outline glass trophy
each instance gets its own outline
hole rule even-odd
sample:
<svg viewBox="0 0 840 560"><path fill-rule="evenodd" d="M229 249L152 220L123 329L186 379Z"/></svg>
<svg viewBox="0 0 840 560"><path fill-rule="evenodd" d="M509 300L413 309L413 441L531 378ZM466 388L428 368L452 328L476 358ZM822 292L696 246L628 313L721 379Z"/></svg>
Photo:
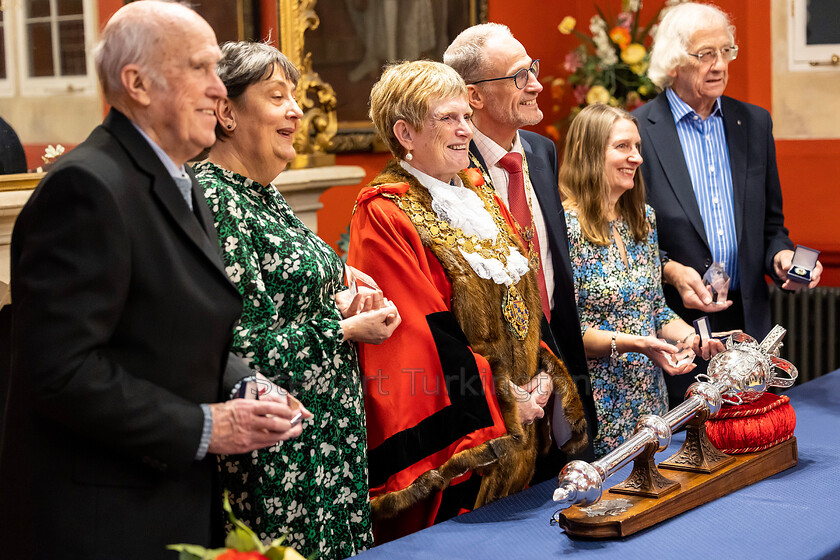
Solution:
<svg viewBox="0 0 840 560"><path fill-rule="evenodd" d="M677 368L693 362L696 356L692 346L691 341L681 341L667 340L666 338L666 342L677 347L678 351L674 354L666 354L666 358L671 366Z"/></svg>
<svg viewBox="0 0 840 560"><path fill-rule="evenodd" d="M709 286L711 290L713 302L719 305L724 305L727 300L730 278L722 264L718 262L714 262L705 273L703 277L703 282L705 286Z"/></svg>

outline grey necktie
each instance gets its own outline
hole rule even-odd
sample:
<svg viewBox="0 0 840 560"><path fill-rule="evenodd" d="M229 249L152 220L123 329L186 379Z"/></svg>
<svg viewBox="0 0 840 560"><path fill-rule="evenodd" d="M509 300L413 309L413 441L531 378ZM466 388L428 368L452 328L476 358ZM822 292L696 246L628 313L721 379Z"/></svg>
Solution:
<svg viewBox="0 0 840 560"><path fill-rule="evenodd" d="M173 177L173 181L174 180L179 190L186 202L191 211L193 209L192 198L191 194L192 186L192 180L187 175L182 177Z"/></svg>

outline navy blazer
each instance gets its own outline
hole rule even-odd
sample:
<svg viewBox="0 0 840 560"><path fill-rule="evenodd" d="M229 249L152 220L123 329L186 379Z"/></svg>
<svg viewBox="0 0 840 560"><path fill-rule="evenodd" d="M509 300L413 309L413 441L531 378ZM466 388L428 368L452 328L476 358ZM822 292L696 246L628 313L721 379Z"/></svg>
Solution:
<svg viewBox="0 0 840 560"><path fill-rule="evenodd" d="M11 248L12 328L12 380L0 468L0 496L4 505L16 504L12 523L3 523L0 533L18 558L29 558L34 549L38 558L164 558L166 545L181 542L209 545L213 534L211 519L220 508L215 456L195 461L205 419L199 404L218 402L236 381L251 373L242 361L228 354L234 326L241 312L241 298L225 273L213 220L197 182L193 181L194 214L188 207L160 160L126 117L114 109L82 144L64 156L42 181L21 212L14 229ZM27 522L50 537L30 540L13 525Z"/></svg>
<svg viewBox="0 0 840 560"><path fill-rule="evenodd" d="M794 248L784 224L781 190L777 168L771 116L763 108L723 96L721 106L730 159L741 293L745 325L727 325L726 328L741 328L761 341L771 327L769 299L765 273L779 283L773 271L773 256L781 250ZM639 122L644 162L641 167L649 204L655 209L661 249L673 260L696 269L701 276L712 263L712 257L703 223L667 96L663 93L633 112ZM664 285L667 304L687 321L698 318L702 312L685 309L675 287Z"/></svg>
<svg viewBox="0 0 840 560"><path fill-rule="evenodd" d="M564 362L577 387L585 411L591 443L597 428L591 385L576 304L574 283L570 260L566 222L558 185L558 162L556 148L551 140L534 132L519 130L520 138L527 163L531 182L545 221L552 259L555 284L553 294L554 304L550 325L543 324L543 339ZM471 142L470 153L486 169L485 163L475 143Z"/></svg>

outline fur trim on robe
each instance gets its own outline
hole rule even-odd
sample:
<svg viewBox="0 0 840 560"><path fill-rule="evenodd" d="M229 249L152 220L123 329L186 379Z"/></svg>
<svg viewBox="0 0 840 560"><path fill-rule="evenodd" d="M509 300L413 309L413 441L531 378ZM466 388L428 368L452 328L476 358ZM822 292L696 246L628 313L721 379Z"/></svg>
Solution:
<svg viewBox="0 0 840 560"><path fill-rule="evenodd" d="M483 355L491 365L498 401L508 434L455 454L438 468L427 471L406 488L372 498L371 505L374 518L390 518L448 486L452 480L471 470L477 471L483 477L475 508L524 489L532 477L538 453L546 453L551 442L550 415L530 425L522 425L519 420L518 403L507 381L522 386L542 370L547 372L553 380L555 404L563 407L564 414L572 429L572 437L561 449L573 454L588 445L583 410L576 388L563 363L540 342L541 305L538 286L533 268L516 286L529 309L529 327L525 340L516 340L502 314L502 306L507 287L478 277L458 250L450 248L442 238L431 236L426 227L414 225L424 246L430 249L443 267L452 288L452 311L474 352ZM431 211L431 195L393 159L359 196L360 201L380 194L377 186L403 183L397 191ZM460 175L466 187L476 191L486 204L489 198L470 179L481 185L484 179L462 171ZM506 222L507 233L517 242L520 253L527 255L518 237ZM502 204L494 195L490 204Z"/></svg>

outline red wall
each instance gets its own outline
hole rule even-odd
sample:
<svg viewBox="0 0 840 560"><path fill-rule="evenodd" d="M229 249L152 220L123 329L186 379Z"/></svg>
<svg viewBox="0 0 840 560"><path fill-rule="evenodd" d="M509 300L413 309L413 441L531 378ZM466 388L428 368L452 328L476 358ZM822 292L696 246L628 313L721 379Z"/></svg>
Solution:
<svg viewBox="0 0 840 560"><path fill-rule="evenodd" d="M840 140L777 140L777 159L783 188L786 223L794 242L822 250L821 259L826 268L821 284L840 286L840 195L837 178L840 174ZM559 74L564 55L579 43L574 37L561 35L556 28L564 16L571 15L578 20L577 28L587 32L589 19L595 14L594 0L569 0L562 2L546 2L542 0L521 0L517 1L489 0L489 20L507 24L534 58L542 58L542 76ZM771 70L771 15L766 2L752 2L748 0L717 0L716 4L730 14L737 29L737 40L741 48L739 59L733 62L727 94L733 97L772 109ZM355 194L360 187L335 187L321 196L324 207L318 214L319 231L324 239L333 245L348 224ZM382 166L386 157L380 154L359 154L338 157L338 163L360 165L367 170L366 183ZM571 103L568 93L557 112L552 112L552 101L547 88L541 95L539 102L547 118L534 129L543 133L546 126L567 113ZM663 0L645 0L641 20L646 22ZM620 10L620 0L599 0L598 5L615 13Z"/></svg>

